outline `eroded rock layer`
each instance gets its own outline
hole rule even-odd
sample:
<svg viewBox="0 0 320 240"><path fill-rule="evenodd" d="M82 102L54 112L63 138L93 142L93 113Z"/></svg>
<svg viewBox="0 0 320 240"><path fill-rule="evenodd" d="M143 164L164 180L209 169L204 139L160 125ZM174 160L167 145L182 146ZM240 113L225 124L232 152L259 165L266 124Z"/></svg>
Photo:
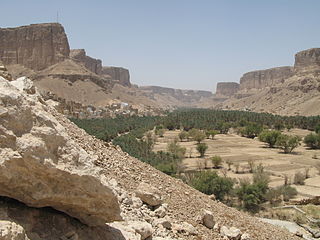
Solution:
<svg viewBox="0 0 320 240"><path fill-rule="evenodd" d="M87 69L96 74L100 75L102 70L102 62L100 59L96 59L86 55L86 53L84 49L72 49L70 53L70 57L76 60L77 60L84 65Z"/></svg>
<svg viewBox="0 0 320 240"><path fill-rule="evenodd" d="M275 85L275 84L283 82L294 74L293 72L293 68L289 66L284 66L286 67L280 67L263 70L254 71L246 73L241 77L240 82L240 89L242 90L257 89L261 89L266 87Z"/></svg>
<svg viewBox="0 0 320 240"><path fill-rule="evenodd" d="M102 69L101 74L103 75L107 75L111 76L112 79L118 81L119 83L120 84L124 86L131 86L129 70L124 68L118 67L109 67L103 66Z"/></svg>
<svg viewBox="0 0 320 240"><path fill-rule="evenodd" d="M239 84L235 82L219 82L218 84L217 82L216 94L220 95L229 96L233 96L239 89Z"/></svg>
<svg viewBox="0 0 320 240"><path fill-rule="evenodd" d="M320 69L320 48L314 48L310 49L298 52L295 56L295 61L294 68L296 72L302 71Z"/></svg>

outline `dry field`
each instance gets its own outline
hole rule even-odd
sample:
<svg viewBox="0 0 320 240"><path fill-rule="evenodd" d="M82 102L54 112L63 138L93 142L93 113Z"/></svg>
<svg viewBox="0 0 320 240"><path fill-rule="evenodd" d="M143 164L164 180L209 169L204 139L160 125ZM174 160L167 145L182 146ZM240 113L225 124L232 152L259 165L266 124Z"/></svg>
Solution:
<svg viewBox="0 0 320 240"><path fill-rule="evenodd" d="M186 148L186 158L182 160L185 170L194 170L204 167L205 160L215 155L221 156L223 161L223 167L218 170L221 176L224 169L228 169L226 162L228 160L240 165L239 170L240 173L235 173L235 166L231 166L231 171L227 171L227 176L233 178L241 179L242 178L249 178L253 175L249 173L248 159L254 161L255 165L262 164L271 175L270 187L275 187L284 184L284 176L287 175L292 183L294 174L297 172L305 173L306 169L310 169L309 172L310 178L306 179L305 185L293 185L299 192L298 198L302 198L316 196L320 196L320 176L314 166L320 162L320 150L309 150L303 144L294 150L293 154L283 154L280 149L272 148L267 148L265 144L257 139L250 139L239 136L235 134L218 134L213 139L207 139L203 141L208 145L208 149L204 158L199 158L199 154L196 149L196 141L183 142L179 142L180 145ZM167 143L177 138L180 131L166 131L163 138L158 137L153 151L158 151L162 150L166 151ZM303 137L310 132L306 130L296 129L292 129L289 134L294 134ZM208 167L212 166L211 162L207 160ZM317 159L313 158L317 155Z"/></svg>

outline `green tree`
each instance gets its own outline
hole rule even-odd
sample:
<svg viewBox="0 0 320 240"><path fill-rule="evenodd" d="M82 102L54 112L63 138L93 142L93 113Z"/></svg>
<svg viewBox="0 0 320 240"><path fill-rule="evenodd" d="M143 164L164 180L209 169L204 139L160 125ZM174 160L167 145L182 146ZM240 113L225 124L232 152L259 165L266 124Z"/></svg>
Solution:
<svg viewBox="0 0 320 240"><path fill-rule="evenodd" d="M213 165L214 168L218 168L221 167L222 162L222 158L219 156L213 156L212 158L211 156L211 161Z"/></svg>
<svg viewBox="0 0 320 240"><path fill-rule="evenodd" d="M191 133L189 133L192 138L199 143L205 139L206 137L205 133L202 131L197 129L193 129L189 131Z"/></svg>
<svg viewBox="0 0 320 240"><path fill-rule="evenodd" d="M206 143L198 143L196 148L199 153L201 158L204 157L205 153L208 148L208 147Z"/></svg>
<svg viewBox="0 0 320 240"><path fill-rule="evenodd" d="M293 136L282 134L278 136L276 143L277 146L285 152L283 153L290 153L296 148L300 145L301 138L298 136Z"/></svg>
<svg viewBox="0 0 320 240"><path fill-rule="evenodd" d="M259 140L268 144L270 148L273 148L275 145L279 136L281 135L281 132L276 130L263 130L259 135Z"/></svg>
<svg viewBox="0 0 320 240"><path fill-rule="evenodd" d="M178 136L179 136L180 141L182 142L183 140L188 138L188 132L185 131L181 131Z"/></svg>
<svg viewBox="0 0 320 240"><path fill-rule="evenodd" d="M256 123L247 123L249 124L245 126L245 127L241 129L241 135L249 138L254 138L260 134L263 129L264 128L260 125Z"/></svg>
<svg viewBox="0 0 320 240"><path fill-rule="evenodd" d="M202 192L208 195L214 194L217 200L223 200L225 196L226 195L230 193L233 187L233 183L232 179L228 178L220 177L216 172L210 171L200 171L202 172L198 172L193 175L190 181L190 185L201 192Z"/></svg>
<svg viewBox="0 0 320 240"><path fill-rule="evenodd" d="M315 132L319 134L320 134L320 124L318 124L315 128Z"/></svg>
<svg viewBox="0 0 320 240"><path fill-rule="evenodd" d="M207 138L209 139L211 136L211 139L214 139L214 136L218 134L219 132L215 130L207 130L205 133Z"/></svg>
<svg viewBox="0 0 320 240"><path fill-rule="evenodd" d="M320 148L320 134L317 134L311 133L304 137L304 142L308 147L312 149L316 149Z"/></svg>

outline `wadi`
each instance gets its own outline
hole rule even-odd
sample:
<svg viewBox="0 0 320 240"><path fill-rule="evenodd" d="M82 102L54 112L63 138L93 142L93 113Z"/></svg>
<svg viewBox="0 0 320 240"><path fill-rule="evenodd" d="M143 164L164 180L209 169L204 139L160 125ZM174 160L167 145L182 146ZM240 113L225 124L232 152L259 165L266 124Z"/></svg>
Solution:
<svg viewBox="0 0 320 240"><path fill-rule="evenodd" d="M293 53L295 60L293 66L284 66L244 73L238 82L218 82L215 91L177 89L164 86L136 85L130 78L131 70L120 66L105 66L98 56L88 56L85 49L73 49L69 41L69 35L60 23L41 23L0 29L0 240L108 239L113 240L178 240L183 239L268 240L318 239L320 233L320 48L312 48Z"/></svg>

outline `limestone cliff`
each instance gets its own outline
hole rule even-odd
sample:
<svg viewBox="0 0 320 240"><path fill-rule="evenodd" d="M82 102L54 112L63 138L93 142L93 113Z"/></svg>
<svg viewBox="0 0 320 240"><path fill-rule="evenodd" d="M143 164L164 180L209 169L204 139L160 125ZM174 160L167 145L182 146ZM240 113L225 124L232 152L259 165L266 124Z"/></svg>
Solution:
<svg viewBox="0 0 320 240"><path fill-rule="evenodd" d="M233 96L239 89L239 84L235 82L219 82L217 83L216 94L218 95L229 96Z"/></svg>
<svg viewBox="0 0 320 240"><path fill-rule="evenodd" d="M295 72L299 72L304 71L302 72L313 70L320 70L320 48L313 48L311 49L310 49L298 52L295 56L295 61L294 68Z"/></svg>
<svg viewBox="0 0 320 240"><path fill-rule="evenodd" d="M293 68L289 66L288 66L283 67L271 68L270 69L254 71L246 73L241 77L240 82L240 90L259 89L261 89L265 87L272 86L278 83L284 82L284 80L292 76L293 74Z"/></svg>
<svg viewBox="0 0 320 240"><path fill-rule="evenodd" d="M34 70L41 70L56 63L60 62L69 57L69 53L70 51L67 37L64 30L63 26L57 23L48 23L46 24L35 24L14 28L0 28L0 59L5 65L14 64L20 64Z"/></svg>
<svg viewBox="0 0 320 240"><path fill-rule="evenodd" d="M86 55L86 53L84 49L72 49L70 52L70 57L74 59L79 61L82 64L89 70L92 72L97 74L100 75L102 70L102 62L100 59L96 59Z"/></svg>
<svg viewBox="0 0 320 240"><path fill-rule="evenodd" d="M101 74L104 75L108 75L114 80L118 81L120 85L131 87L130 78L129 70L124 68L118 67L111 67L103 66L102 69Z"/></svg>

